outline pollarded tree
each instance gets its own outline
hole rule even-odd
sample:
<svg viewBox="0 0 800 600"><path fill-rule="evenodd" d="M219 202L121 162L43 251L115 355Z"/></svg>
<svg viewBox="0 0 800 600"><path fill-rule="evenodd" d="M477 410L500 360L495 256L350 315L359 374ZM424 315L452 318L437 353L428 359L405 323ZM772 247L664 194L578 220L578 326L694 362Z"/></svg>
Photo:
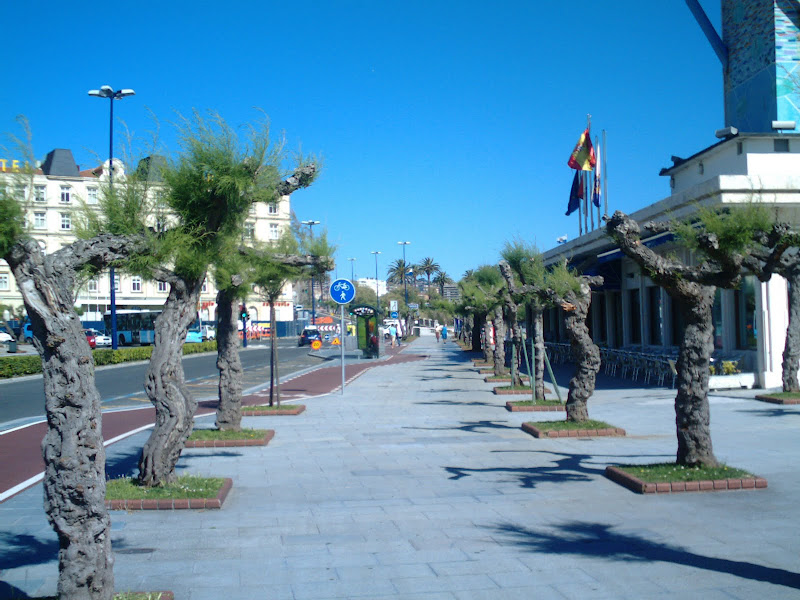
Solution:
<svg viewBox="0 0 800 600"><path fill-rule="evenodd" d="M45 466L44 481L44 504L47 517L59 540L59 565L58 594L61 599L110 600L114 593L113 561L109 515L105 507L105 453L102 434L101 401L95 383L94 363L80 320L74 309L73 294L78 273L85 269L98 271L138 253L148 254L148 235L140 228L134 232L118 230L108 224L88 239L80 239L46 256L26 227L23 207L26 200L0 185L0 255L9 265L14 275L32 326L34 345L41 357L48 428L42 444ZM20 149L33 165L33 154L28 143ZM143 196L127 209L146 207ZM136 215L129 215L129 222L137 222ZM128 185L141 191L131 179Z"/></svg>
<svg viewBox="0 0 800 600"><path fill-rule="evenodd" d="M675 232L686 245L699 251L699 262L690 266L672 256L660 256L641 242L641 229L638 223L620 211L615 212L606 225L607 231L619 245L622 252L643 268L653 282L665 289L677 309L684 318L684 328L676 367L678 388L675 403L678 448L676 462L682 465L716 465L711 438L708 393L710 359L713 348L713 327L712 310L716 289L738 287L745 272L749 271L762 278L768 277L771 268L791 244L787 226L775 223L763 207L754 203L740 208L721 211L702 208L698 213L699 222L695 224L680 222L645 223L643 229L652 232Z"/></svg>
<svg viewBox="0 0 800 600"><path fill-rule="evenodd" d="M169 233L181 242L173 245L172 266L152 269L149 278L169 284L168 298L155 325L155 342L145 382L145 391L156 409L156 424L151 436L145 444L139 462L139 481L146 486L161 485L175 480L175 467L191 430L197 403L185 384L180 351L193 320L208 267L230 243L230 239L241 239L245 217L255 202L274 202L276 198L310 185L316 174L315 164L300 163L290 178L282 179L283 144L271 145L267 124L250 128L249 142L242 144L232 129L217 114L205 119L195 112L193 119L185 121L179 132L182 151L177 160L162 170L166 193L165 200L177 220Z"/></svg>
<svg viewBox="0 0 800 600"><path fill-rule="evenodd" d="M473 350L476 346L475 336L482 330L485 343L483 345L484 358L488 362L492 362L495 376L502 376L506 374L504 345L505 335L505 326L503 316L503 305L501 294L503 279L496 266L484 265L473 271L459 283L462 293L460 308L463 312L471 313L474 317ZM489 342L492 337L494 338L494 349ZM478 339L476 348L480 349L480 343ZM478 326L481 321L484 327Z"/></svg>
<svg viewBox="0 0 800 600"><path fill-rule="evenodd" d="M604 280L599 276L584 276L570 270L565 260L551 267L545 276L545 286L542 295L545 300L560 307L566 331L570 339L571 353L576 363L576 370L569 383L568 399L565 406L567 420L579 422L588 420L588 400L594 392L596 381L596 376L601 364L599 349L592 339L586 322L591 304L591 288L602 284Z"/></svg>
<svg viewBox="0 0 800 600"><path fill-rule="evenodd" d="M503 272L504 278L515 296L525 305L526 315L526 328L532 340L531 344L534 364L532 376L536 399L544 399L544 358L545 348L543 330L543 313L546 303L541 293L544 289L545 277L545 269L542 255L535 246L521 241L515 241L506 244L501 254L510 269L509 273ZM514 274L522 286L530 286L532 292L522 293L515 284Z"/></svg>
<svg viewBox="0 0 800 600"><path fill-rule="evenodd" d="M778 262L771 267L771 271L783 277L788 281L788 304L789 308L787 332L782 359L782 388L784 392L800 392L800 382L798 382L798 366L800 362L800 251L797 247L797 243L793 243L793 247L785 253Z"/></svg>

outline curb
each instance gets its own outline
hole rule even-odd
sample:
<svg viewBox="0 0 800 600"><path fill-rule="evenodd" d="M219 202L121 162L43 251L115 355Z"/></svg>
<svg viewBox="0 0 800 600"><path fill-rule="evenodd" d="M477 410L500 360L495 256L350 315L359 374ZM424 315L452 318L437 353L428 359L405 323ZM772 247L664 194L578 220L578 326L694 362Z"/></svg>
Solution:
<svg viewBox="0 0 800 600"><path fill-rule="evenodd" d="M766 395L756 395L755 398L757 400L774 404L783 405L795 405L800 404L800 399L789 399L777 398L772 396Z"/></svg>
<svg viewBox="0 0 800 600"><path fill-rule="evenodd" d="M187 441L184 448L205 448L228 447L261 446L266 446L273 438L275 434L275 430L265 430L263 438L234 440L203 440Z"/></svg>
<svg viewBox="0 0 800 600"><path fill-rule="evenodd" d="M511 412L565 412L565 408L564 405L527 405L519 406L510 401L505 404L507 410Z"/></svg>
<svg viewBox="0 0 800 600"><path fill-rule="evenodd" d="M484 377L484 382L489 383L511 383L511 377L503 377L495 378L490 376ZM524 381L530 381L529 376L523 376L521 379Z"/></svg>
<svg viewBox="0 0 800 600"><path fill-rule="evenodd" d="M209 498L176 499L142 500L144 499L134 500L105 500L105 507L110 510L125 510L129 511L140 510L175 510L198 509L220 509L232 487L232 478L225 478L222 486L216 497Z"/></svg>
<svg viewBox="0 0 800 600"><path fill-rule="evenodd" d="M494 387L492 392L496 395L521 395L530 396L532 392L530 389L519 390L507 389L502 389L502 386L498 387Z"/></svg>
<svg viewBox="0 0 800 600"><path fill-rule="evenodd" d="M657 494L683 492L693 492L764 489L768 487L767 480L759 477L747 478L733 478L714 480L648 483L616 467L608 466L605 470L605 477L637 493L644 494Z"/></svg>
<svg viewBox="0 0 800 600"><path fill-rule="evenodd" d="M620 428L588 429L572 430L546 431L540 430L530 423L523 423L521 429L537 438L552 438L599 437L626 436L625 430Z"/></svg>
<svg viewBox="0 0 800 600"><path fill-rule="evenodd" d="M249 410L243 409L241 414L244 416L291 416L300 414L305 411L306 407L305 405L295 405L292 407L281 408L270 410Z"/></svg>

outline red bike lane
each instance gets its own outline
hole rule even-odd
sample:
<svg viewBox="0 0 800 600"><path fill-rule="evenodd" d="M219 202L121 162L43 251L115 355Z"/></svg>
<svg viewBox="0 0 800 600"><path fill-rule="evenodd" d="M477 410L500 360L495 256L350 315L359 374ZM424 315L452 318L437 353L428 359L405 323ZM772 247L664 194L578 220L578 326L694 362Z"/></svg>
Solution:
<svg viewBox="0 0 800 600"><path fill-rule="evenodd" d="M42 440L47 430L47 422L43 421L11 430L0 435L0 503L39 482L44 469L41 447ZM341 389L342 377L341 365L317 369L290 379L280 385L281 401L290 401L330 394ZM155 421L154 407L102 411L103 437L107 445L153 425ZM424 359L423 355L393 353L386 361L345 364L345 379L348 383L372 368ZM243 397L242 404L246 406L266 403L269 395L269 386L265 389ZM196 416L206 415L216 411L217 401L200 401Z"/></svg>

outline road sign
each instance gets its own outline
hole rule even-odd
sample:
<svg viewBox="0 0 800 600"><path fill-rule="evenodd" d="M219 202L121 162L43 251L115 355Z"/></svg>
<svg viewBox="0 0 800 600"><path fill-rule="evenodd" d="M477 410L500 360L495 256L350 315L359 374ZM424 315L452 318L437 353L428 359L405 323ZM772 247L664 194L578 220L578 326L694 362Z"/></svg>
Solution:
<svg viewBox="0 0 800 600"><path fill-rule="evenodd" d="M355 287L349 280L343 279L337 279L331 284L329 294L330 292L330 298L335 302L341 305L347 304L353 300L355 296Z"/></svg>
<svg viewBox="0 0 800 600"><path fill-rule="evenodd" d="M409 309L419 309L419 304L417 303L409 303L408 305Z"/></svg>
<svg viewBox="0 0 800 600"><path fill-rule="evenodd" d="M338 337L335 337L331 342L333 346L337 346L340 345L340 342Z"/></svg>
<svg viewBox="0 0 800 600"><path fill-rule="evenodd" d="M397 312L398 310L398 301L396 300L390 300L390 311L393 312ZM396 318L396 314L395 316L394 314L392 318Z"/></svg>
<svg viewBox="0 0 800 600"><path fill-rule="evenodd" d="M321 341L317 340L314 340L311 344L312 349L315 350L319 350L322 346L322 345Z"/></svg>
<svg viewBox="0 0 800 600"><path fill-rule="evenodd" d="M330 334L325 334L324 337L324 341L330 341L331 337Z"/></svg>
<svg viewBox="0 0 800 600"><path fill-rule="evenodd" d="M390 317L394 319L397 319L398 317L398 313L397 311L393 311L390 313Z"/></svg>

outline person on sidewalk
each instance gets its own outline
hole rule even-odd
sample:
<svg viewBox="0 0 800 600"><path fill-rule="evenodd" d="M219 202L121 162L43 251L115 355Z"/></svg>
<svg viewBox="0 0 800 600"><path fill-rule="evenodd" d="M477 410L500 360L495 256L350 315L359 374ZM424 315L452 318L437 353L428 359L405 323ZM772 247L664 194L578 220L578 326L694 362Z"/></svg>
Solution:
<svg viewBox="0 0 800 600"><path fill-rule="evenodd" d="M391 347L395 347L396 340L397 334L397 329L396 327L393 323L389 328L389 333L391 341Z"/></svg>
<svg viewBox="0 0 800 600"><path fill-rule="evenodd" d="M441 334L443 342L446 342L447 338L447 327L445 323L442 328Z"/></svg>
<svg viewBox="0 0 800 600"><path fill-rule="evenodd" d="M440 331L438 327L434 328L434 331L437 343L439 342L440 336Z"/></svg>

